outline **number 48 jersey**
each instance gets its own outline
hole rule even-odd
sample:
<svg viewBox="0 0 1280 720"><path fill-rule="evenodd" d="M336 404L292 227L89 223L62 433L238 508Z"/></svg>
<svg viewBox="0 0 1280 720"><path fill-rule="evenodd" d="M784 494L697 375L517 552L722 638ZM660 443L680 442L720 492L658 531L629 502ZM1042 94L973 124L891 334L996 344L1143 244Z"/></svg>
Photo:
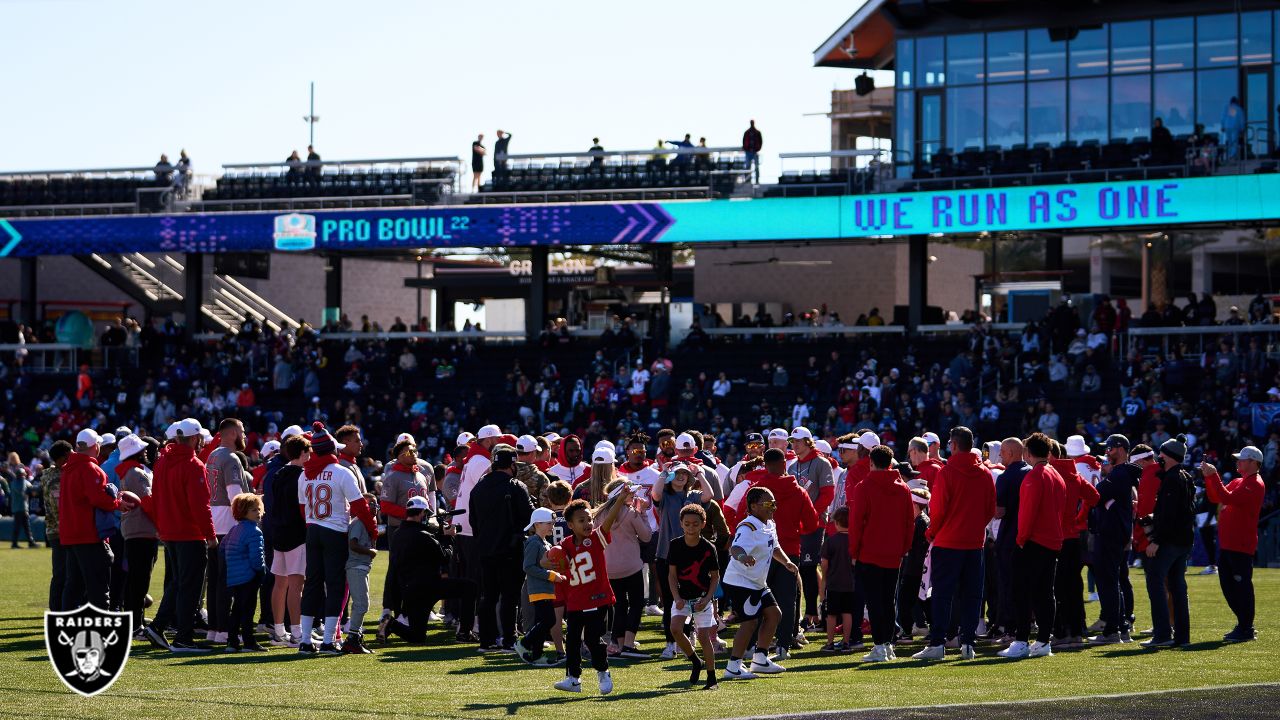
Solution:
<svg viewBox="0 0 1280 720"><path fill-rule="evenodd" d="M316 478L309 478L304 474L299 478L298 493L298 502L304 506L305 520L308 525L314 524L343 533L347 532L350 520L349 504L363 497L355 477L351 471L337 463L332 463L325 467Z"/></svg>
<svg viewBox="0 0 1280 720"><path fill-rule="evenodd" d="M614 605L615 598L607 573L605 550L610 540L610 535L596 528L592 534L578 543L572 534L559 543L565 554L567 564L567 582L562 585L566 610L571 612L589 610Z"/></svg>

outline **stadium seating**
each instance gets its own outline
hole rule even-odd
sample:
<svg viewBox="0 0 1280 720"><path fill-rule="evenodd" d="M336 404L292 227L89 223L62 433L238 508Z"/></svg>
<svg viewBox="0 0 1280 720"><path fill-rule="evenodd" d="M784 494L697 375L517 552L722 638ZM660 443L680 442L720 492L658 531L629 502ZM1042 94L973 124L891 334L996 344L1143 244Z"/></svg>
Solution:
<svg viewBox="0 0 1280 720"><path fill-rule="evenodd" d="M543 202L542 193L577 193L585 191L652 190L679 188L702 189L704 197L706 189L725 193L733 191L735 173L746 173L747 168L745 159L715 158L700 162L696 159L685 164L656 160L595 163L588 159L565 160L542 162L512 160L505 171L499 170L481 189L481 194L506 194L508 199L517 202ZM515 193L532 193L526 196L510 195ZM477 203L485 200L475 197Z"/></svg>
<svg viewBox="0 0 1280 720"><path fill-rule="evenodd" d="M1083 182L1105 179L1138 179L1144 177L1179 177L1206 173L1207 169L1186 161L1194 149L1190 136L1178 135L1167 157L1154 157L1148 137L1122 138L1103 143L1097 140L1065 141L1055 147L1047 143L1017 144L1007 148L1000 146L968 146L962 149L942 148L928 160L916 163L912 169L912 180L925 181L946 178L970 178L998 175L1030 176L1021 181L998 181L999 185L1059 182ZM1216 145L1216 134L1210 133L1205 138ZM1064 176L1060 178L1043 177L1055 174Z"/></svg>
<svg viewBox="0 0 1280 720"><path fill-rule="evenodd" d="M329 169L315 177L300 173L292 177L284 173L244 172L229 171L218 179L216 187L205 191L203 198L203 209L210 211L225 211L247 209L229 201L245 201L246 205L268 200L310 199L314 207L330 207L336 198L365 198L367 202L354 205L407 206L417 204L431 204L438 201L445 187L452 184L456 172L450 166L421 166L411 169L373 169L357 166ZM299 207L307 207L308 203L292 203Z"/></svg>
<svg viewBox="0 0 1280 720"><path fill-rule="evenodd" d="M36 208L31 206L72 206L126 204L138 203L138 189L164 187L153 178L141 176L126 177L29 176L25 177L0 178L0 207L22 207L31 209L24 211L24 215L50 215L63 214L56 207ZM109 214L114 209L106 207L83 208L83 214Z"/></svg>

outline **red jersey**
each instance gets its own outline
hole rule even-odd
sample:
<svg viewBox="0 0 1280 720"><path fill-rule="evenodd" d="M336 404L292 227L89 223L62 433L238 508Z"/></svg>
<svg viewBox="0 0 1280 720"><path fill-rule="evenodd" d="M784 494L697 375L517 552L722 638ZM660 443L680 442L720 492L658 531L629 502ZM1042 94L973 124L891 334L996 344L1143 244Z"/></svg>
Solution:
<svg viewBox="0 0 1280 720"><path fill-rule="evenodd" d="M578 543L572 533L559 544L566 556L568 582L563 584L563 594L566 610L571 612L589 610L614 605L615 598L607 573L605 550L611 538L609 534L595 528L590 536Z"/></svg>

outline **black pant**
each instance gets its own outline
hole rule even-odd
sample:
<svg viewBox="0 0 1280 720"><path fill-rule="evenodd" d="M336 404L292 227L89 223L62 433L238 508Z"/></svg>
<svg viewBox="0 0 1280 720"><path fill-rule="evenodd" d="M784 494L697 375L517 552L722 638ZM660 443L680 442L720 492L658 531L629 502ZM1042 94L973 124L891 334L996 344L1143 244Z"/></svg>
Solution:
<svg viewBox="0 0 1280 720"><path fill-rule="evenodd" d="M673 598L669 582L669 575L670 563L665 559L660 558L655 561L658 575L658 584L663 613L663 630L665 641L669 644L674 641L670 629Z"/></svg>
<svg viewBox="0 0 1280 720"><path fill-rule="evenodd" d="M543 650L543 645L550 636L550 632L555 623L554 601L549 600L539 600L532 603L534 621L529 631L521 642L529 652L532 660L541 657Z"/></svg>
<svg viewBox="0 0 1280 720"><path fill-rule="evenodd" d="M1104 538L1098 537L1094 557L1093 568L1101 610L1100 616L1104 623L1103 634L1109 635L1129 629L1127 624L1128 614L1125 609L1122 582L1123 569L1127 566L1123 539L1120 543Z"/></svg>
<svg viewBox="0 0 1280 720"><path fill-rule="evenodd" d="M111 550L104 541L84 544L66 545L66 578L63 596L63 608L68 610L78 608L87 601L101 609L109 609L110 603L109 590L113 558Z"/></svg>
<svg viewBox="0 0 1280 720"><path fill-rule="evenodd" d="M384 581L382 607L398 612L400 608L399 591L398 585L392 581L392 575L388 574ZM386 528L387 554L388 559L387 562L389 568L391 562L390 549L392 547L395 534L398 530L398 526L392 526L389 521ZM464 630L469 632L470 628L464 628Z"/></svg>
<svg viewBox="0 0 1280 720"><path fill-rule="evenodd" d="M1237 619L1237 628L1244 631L1252 630L1255 616L1255 599L1252 581L1253 567L1253 556L1238 552L1223 549L1218 552L1218 570L1220 584L1225 600Z"/></svg>
<svg viewBox="0 0 1280 720"><path fill-rule="evenodd" d="M919 600L919 590L922 579L922 573L911 570L900 569L900 578L897 596L898 610L898 624L905 631L911 631L914 625L927 626L930 603ZM855 602L859 604L855 608L855 617L860 617L865 600L856 590L855 582ZM855 630L851 638L861 641L861 621L854 622ZM905 559L902 567L906 568L907 563Z"/></svg>
<svg viewBox="0 0 1280 720"><path fill-rule="evenodd" d="M996 546L995 557L997 594L997 603L996 624L1003 629L1005 633L1011 634L1014 626L1013 589L1014 580L1013 573L1015 546L1011 544L1007 547L1001 546Z"/></svg>
<svg viewBox="0 0 1280 720"><path fill-rule="evenodd" d="M206 544L202 541L164 542L166 565L164 595L151 625L160 633L172 625L175 629L175 642L189 643L193 641L193 628L200 592L203 586L207 560Z"/></svg>
<svg viewBox="0 0 1280 720"><path fill-rule="evenodd" d="M466 578L436 578L429 587L418 590L401 590L401 612L408 622L395 621L389 627L389 631L411 642L420 643L425 642L425 634L432 608L442 599L458 599L462 614L458 615L460 632L469 632L475 619L474 610L476 603L476 584Z"/></svg>
<svg viewBox="0 0 1280 720"><path fill-rule="evenodd" d="M226 573L224 556L215 548L207 551L207 572L205 597L208 620L208 624L211 630L219 632L225 632L229 629L223 626L223 619L229 616L229 608L230 598L226 590L225 578ZM225 534L217 537L219 545L225 540Z"/></svg>
<svg viewBox="0 0 1280 720"><path fill-rule="evenodd" d="M48 606L51 611L59 611L64 610L63 599L66 575L66 551L60 543L57 535L46 535L46 543L51 550L51 556L52 572L50 581Z"/></svg>
<svg viewBox="0 0 1280 720"><path fill-rule="evenodd" d="M1029 540L1024 546L1015 551L1013 572L1014 576L1013 595L1015 625L1014 630L1015 639L1024 642L1029 641L1032 615L1034 611L1037 628L1037 642L1049 642L1053 631L1056 606L1054 595L1058 553Z"/></svg>
<svg viewBox="0 0 1280 720"><path fill-rule="evenodd" d="M1217 525L1206 521L1205 525L1199 528L1199 533L1207 556L1206 565L1213 565L1217 564Z"/></svg>
<svg viewBox="0 0 1280 720"><path fill-rule="evenodd" d="M604 632L605 608L598 608L590 611L576 611L566 612L566 632L565 643L567 655L567 674L576 678L580 677L582 668L581 647L584 641L590 650L592 665L597 671L608 671L607 651L601 639Z"/></svg>
<svg viewBox="0 0 1280 720"><path fill-rule="evenodd" d="M767 585L777 602L781 617L776 630L775 639L776 645L781 648L792 648L797 627L798 589L798 577L775 560L770 566L767 577ZM794 562L799 558L793 557Z"/></svg>
<svg viewBox="0 0 1280 720"><path fill-rule="evenodd" d="M113 558L109 591L111 610L118 611L124 609L127 589L127 573L126 559L127 555L123 535L117 527L109 538L109 545Z"/></svg>
<svg viewBox="0 0 1280 720"><path fill-rule="evenodd" d="M347 534L315 524L307 525L306 558L306 573L301 603L301 614L315 618L338 617L342 611L346 580L345 565L349 554Z"/></svg>
<svg viewBox="0 0 1280 720"><path fill-rule="evenodd" d="M151 581L152 571L157 554L158 541L152 538L125 539L125 552L128 571L123 609L133 613L135 628L142 627L144 619L143 614L144 601Z"/></svg>
<svg viewBox="0 0 1280 720"><path fill-rule="evenodd" d="M896 625L896 613L895 602L899 572L899 568L885 568L860 562L855 565L855 587L859 587L867 605L873 643L879 645L890 643L894 640ZM855 622L860 624L860 618L855 618Z"/></svg>
<svg viewBox="0 0 1280 720"><path fill-rule="evenodd" d="M29 514L25 512L18 512L13 514L12 537L12 547L18 547L20 534L25 533L27 541L29 545L34 545L33 537L31 532Z"/></svg>
<svg viewBox="0 0 1280 720"><path fill-rule="evenodd" d="M484 559L482 566L482 580L479 607L479 638L481 647L493 646L500 634L505 645L510 646L516 641L515 619L524 579L520 557L497 557Z"/></svg>
<svg viewBox="0 0 1280 720"><path fill-rule="evenodd" d="M259 601L261 609L260 623L269 628L275 623L271 600L275 576L270 572L273 562L274 551L269 542L264 544L264 559L266 572L262 580L259 593Z"/></svg>
<svg viewBox="0 0 1280 720"><path fill-rule="evenodd" d="M223 619L223 626L228 634L227 644L238 646L242 643L253 642L254 620L258 592L261 585L261 575L256 575L248 582L226 588L229 598L227 615Z"/></svg>
<svg viewBox="0 0 1280 720"><path fill-rule="evenodd" d="M799 564L801 586L804 603L804 615L809 616L818 616L818 597L819 585L818 566L813 564Z"/></svg>
<svg viewBox="0 0 1280 720"><path fill-rule="evenodd" d="M644 604L644 586L642 570L623 578L611 579L610 583L616 598L613 608L612 636L615 642L620 642L627 632L635 632L639 630Z"/></svg>
<svg viewBox="0 0 1280 720"><path fill-rule="evenodd" d="M1057 613L1056 617L1057 637L1076 637L1084 635L1086 626L1083 594L1084 590L1082 577L1081 542L1076 536L1064 539L1057 566L1055 585L1055 594L1057 602Z"/></svg>

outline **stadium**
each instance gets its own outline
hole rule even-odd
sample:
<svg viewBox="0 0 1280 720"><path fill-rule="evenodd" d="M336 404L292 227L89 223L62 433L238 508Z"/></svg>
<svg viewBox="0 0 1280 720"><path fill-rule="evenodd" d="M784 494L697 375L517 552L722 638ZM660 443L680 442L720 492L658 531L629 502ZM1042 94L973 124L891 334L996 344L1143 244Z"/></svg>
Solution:
<svg viewBox="0 0 1280 720"><path fill-rule="evenodd" d="M786 9L771 3L537 8L502 2L484 11L401 3L356 14L335 3L208 9L13 0L0 13L31 70L11 80L0 158L0 444L0 675L3 712L26 717L604 717L674 713L700 718L1167 717L1274 717L1280 677L1280 278L1280 3L1273 0L860 0ZM387 41L394 26L429 28L420 46ZM164 38L140 64L122 48ZM455 25L466 36L424 39Z"/></svg>

